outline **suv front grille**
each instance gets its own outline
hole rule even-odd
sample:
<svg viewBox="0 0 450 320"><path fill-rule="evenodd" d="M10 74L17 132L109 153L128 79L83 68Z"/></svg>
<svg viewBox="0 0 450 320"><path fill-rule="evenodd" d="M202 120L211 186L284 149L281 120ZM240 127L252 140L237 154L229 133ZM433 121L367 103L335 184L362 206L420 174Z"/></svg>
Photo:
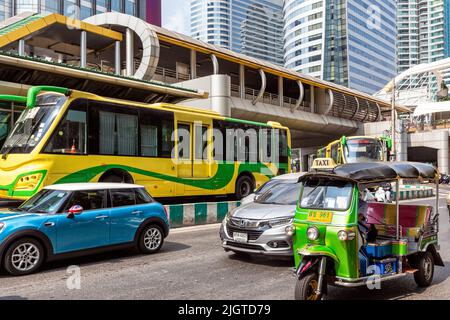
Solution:
<svg viewBox="0 0 450 320"><path fill-rule="evenodd" d="M232 237L233 237L233 233L247 233L248 235L248 240L254 241L258 239L264 231L265 230L257 230L243 229L227 224L227 228L228 234Z"/></svg>

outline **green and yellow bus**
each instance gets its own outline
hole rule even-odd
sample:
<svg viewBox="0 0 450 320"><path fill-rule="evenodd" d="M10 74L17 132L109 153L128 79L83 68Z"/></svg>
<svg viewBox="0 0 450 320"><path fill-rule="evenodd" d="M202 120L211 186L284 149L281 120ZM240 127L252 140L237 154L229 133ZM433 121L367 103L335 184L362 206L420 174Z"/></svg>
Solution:
<svg viewBox="0 0 450 320"><path fill-rule="evenodd" d="M384 161L389 161L392 147L392 140L387 137L355 136L349 137L344 136L340 139L332 142L325 147L318 150L317 155L318 158L332 158L337 165L342 164L363 162Z"/></svg>
<svg viewBox="0 0 450 320"><path fill-rule="evenodd" d="M0 96L0 100L9 100L25 103L26 107L8 137L1 150L0 167L0 200L26 200L46 185L79 182L123 182L143 185L157 199L189 196L230 195L242 198L277 174L290 173L290 130L276 122L261 123L223 117L217 113L201 109L162 103L153 105L102 97L89 93L62 88L41 86L29 89L27 97Z"/></svg>

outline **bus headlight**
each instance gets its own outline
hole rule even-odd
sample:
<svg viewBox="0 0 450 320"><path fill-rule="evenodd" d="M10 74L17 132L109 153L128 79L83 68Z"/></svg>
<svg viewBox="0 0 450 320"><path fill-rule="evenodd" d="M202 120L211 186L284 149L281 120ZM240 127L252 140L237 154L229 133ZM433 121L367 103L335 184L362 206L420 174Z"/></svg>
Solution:
<svg viewBox="0 0 450 320"><path fill-rule="evenodd" d="M286 227L285 230L286 235L291 236L293 236L295 234L295 230L296 230L294 226L292 225L290 225Z"/></svg>
<svg viewBox="0 0 450 320"><path fill-rule="evenodd" d="M319 230L315 227L309 227L307 230L307 236L309 240L314 241L318 239L319 237Z"/></svg>
<svg viewBox="0 0 450 320"><path fill-rule="evenodd" d="M42 178L42 173L36 173L34 174L26 175L19 178L15 185L14 190L34 190L38 185Z"/></svg>

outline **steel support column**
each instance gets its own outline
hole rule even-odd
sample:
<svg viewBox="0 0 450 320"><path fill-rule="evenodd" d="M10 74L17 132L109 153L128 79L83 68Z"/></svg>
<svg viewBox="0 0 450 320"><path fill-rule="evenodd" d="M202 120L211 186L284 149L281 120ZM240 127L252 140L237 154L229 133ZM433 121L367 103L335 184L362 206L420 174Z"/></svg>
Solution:
<svg viewBox="0 0 450 320"><path fill-rule="evenodd" d="M134 65L134 31L127 27L126 32L126 76L130 77L134 75L134 70L135 72Z"/></svg>
<svg viewBox="0 0 450 320"><path fill-rule="evenodd" d="M115 44L115 74L117 75L121 75L121 45L120 41L116 41Z"/></svg>
<svg viewBox="0 0 450 320"><path fill-rule="evenodd" d="M213 66L213 74L215 75L219 74L219 65L218 60L216 56L217 55L211 54L210 56Z"/></svg>
<svg viewBox="0 0 450 320"><path fill-rule="evenodd" d="M255 104L260 101L263 97L266 89L267 83L267 79L264 70L260 69L259 68L259 72L261 79L261 87L258 95L252 102L253 105L257 105Z"/></svg>
<svg viewBox="0 0 450 320"><path fill-rule="evenodd" d="M190 78L192 79L196 79L197 77L197 54L195 50L191 49L190 56Z"/></svg>
<svg viewBox="0 0 450 320"><path fill-rule="evenodd" d="M82 68L86 68L87 64L87 32L85 31L81 31L80 50L80 67Z"/></svg>
<svg viewBox="0 0 450 320"><path fill-rule="evenodd" d="M245 66L243 65L239 65L239 76L240 82L239 80L240 92L240 97L241 99L245 99L245 80Z"/></svg>
<svg viewBox="0 0 450 320"><path fill-rule="evenodd" d="M295 107L292 109L291 110L291 111L298 110L300 109L301 103L302 103L304 99L304 95L305 95L303 83L299 80L297 80L297 84L299 88L299 95L298 100Z"/></svg>
<svg viewBox="0 0 450 320"><path fill-rule="evenodd" d="M284 84L283 82L284 80L282 76L279 76L278 79L278 94L279 106L282 107L283 107L284 103Z"/></svg>
<svg viewBox="0 0 450 320"><path fill-rule="evenodd" d="M25 56L25 41L24 39L20 39L18 43L18 54L21 56Z"/></svg>

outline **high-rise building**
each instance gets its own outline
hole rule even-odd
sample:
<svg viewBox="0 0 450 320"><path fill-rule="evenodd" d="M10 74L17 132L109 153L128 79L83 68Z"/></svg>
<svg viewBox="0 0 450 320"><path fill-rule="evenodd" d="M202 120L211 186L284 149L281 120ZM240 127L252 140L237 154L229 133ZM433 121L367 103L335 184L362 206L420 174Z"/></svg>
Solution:
<svg viewBox="0 0 450 320"><path fill-rule="evenodd" d="M283 5L283 0L191 0L191 37L204 41L211 44L218 45L236 52L275 63L280 65L284 64L283 53L283 17L282 13Z"/></svg>
<svg viewBox="0 0 450 320"><path fill-rule="evenodd" d="M399 67L398 72L400 73L418 64L437 61L450 56L450 40L447 39L450 35L450 2L446 0L398 0L398 63Z"/></svg>
<svg viewBox="0 0 450 320"><path fill-rule="evenodd" d="M161 0L0 0L0 21L20 13L28 11L40 13L57 13L83 20L88 17L96 14L113 11L120 12L136 16L151 23L161 25Z"/></svg>
<svg viewBox="0 0 450 320"><path fill-rule="evenodd" d="M330 81L358 90L369 93L375 93L387 84L396 74L396 0L286 0L284 4L284 44L285 66L294 70Z"/></svg>

